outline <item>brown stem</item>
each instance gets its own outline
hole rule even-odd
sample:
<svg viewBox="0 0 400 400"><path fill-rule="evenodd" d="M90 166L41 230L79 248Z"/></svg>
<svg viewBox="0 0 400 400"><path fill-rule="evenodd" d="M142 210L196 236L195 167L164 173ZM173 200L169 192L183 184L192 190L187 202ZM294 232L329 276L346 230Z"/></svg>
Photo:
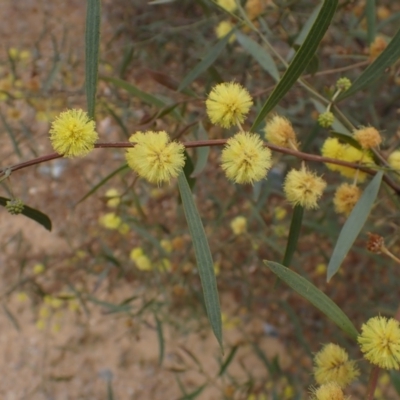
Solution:
<svg viewBox="0 0 400 400"><path fill-rule="evenodd" d="M377 384L380 368L376 366L374 366L370 374L367 392L367 400L373 400L374 396L374 394Z"/></svg>
<svg viewBox="0 0 400 400"><path fill-rule="evenodd" d="M314 162L335 164L360 170L374 176L378 171L358 164L330 158L302 152L296 150L278 146L266 142L264 145L274 151L296 157L302 160ZM34 159L13 165L0 171L0 176L5 174L8 171L12 172L31 166L59 158L63 156L56 153L52 153L47 155L38 157ZM223 146L227 144L227 139L216 139L212 140L187 141L183 143L186 148L206 147L217 146ZM107 143L101 142L96 144L95 143L95 148L126 148L133 147L135 143L125 142L109 142ZM397 195L400 195L400 186L393 181L389 176L384 175L383 180L386 184L394 190Z"/></svg>

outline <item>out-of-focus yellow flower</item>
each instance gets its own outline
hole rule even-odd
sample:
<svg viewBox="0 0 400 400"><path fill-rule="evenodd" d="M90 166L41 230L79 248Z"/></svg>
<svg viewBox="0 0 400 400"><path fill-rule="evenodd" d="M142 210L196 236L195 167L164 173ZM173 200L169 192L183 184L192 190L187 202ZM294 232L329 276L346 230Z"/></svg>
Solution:
<svg viewBox="0 0 400 400"><path fill-rule="evenodd" d="M229 12L233 12L235 11L237 7L236 2L235 0L216 0L216 3L221 7L227 11Z"/></svg>
<svg viewBox="0 0 400 400"><path fill-rule="evenodd" d="M280 221L284 219L286 217L287 213L286 209L282 207L278 206L279 207L275 207L273 212L274 212L275 219L278 221Z"/></svg>
<svg viewBox="0 0 400 400"><path fill-rule="evenodd" d="M16 298L17 296L17 301L22 303L26 302L29 298L26 292L18 292Z"/></svg>
<svg viewBox="0 0 400 400"><path fill-rule="evenodd" d="M215 31L217 38L221 39L230 33L234 27L234 25L229 21L222 21L216 26ZM230 37L228 42L231 43L235 41L235 36L233 33Z"/></svg>
<svg viewBox="0 0 400 400"><path fill-rule="evenodd" d="M222 324L224 329L232 329L236 327L241 323L241 319L238 317L230 317L226 314L225 313L221 313Z"/></svg>
<svg viewBox="0 0 400 400"><path fill-rule="evenodd" d="M343 183L336 190L333 202L335 207L335 211L340 214L344 214L345 216L349 215L360 198L362 193L361 189L356 186L352 184Z"/></svg>
<svg viewBox="0 0 400 400"><path fill-rule="evenodd" d="M129 225L125 223L121 223L121 224L118 228L119 233L123 235L126 235L130 230L130 229Z"/></svg>
<svg viewBox="0 0 400 400"><path fill-rule="evenodd" d="M184 148L183 144L175 142L170 142L170 136L164 131L157 132L149 131L145 133L138 132L131 136L129 141L135 143L135 147L127 149L126 156L128 164L138 175L152 183L160 184L163 182L168 182L173 178L177 177L181 171L185 163Z"/></svg>
<svg viewBox="0 0 400 400"><path fill-rule="evenodd" d="M39 310L39 315L40 319L46 319L50 317L51 313L51 312L50 308L46 305L42 305Z"/></svg>
<svg viewBox="0 0 400 400"><path fill-rule="evenodd" d="M321 197L326 185L325 181L314 173L304 168L298 170L293 169L286 175L284 186L284 190L287 200L294 206L300 205L306 209L318 208L318 201Z"/></svg>
<svg viewBox="0 0 400 400"><path fill-rule="evenodd" d="M249 19L252 20L256 19L260 14L264 11L265 5L262 0L247 0L245 7L246 12Z"/></svg>
<svg viewBox="0 0 400 400"><path fill-rule="evenodd" d="M107 213L99 217L99 224L104 227L111 230L119 228L122 222L121 218L114 213L112 211L111 213Z"/></svg>
<svg viewBox="0 0 400 400"><path fill-rule="evenodd" d="M278 115L274 115L271 119L267 121L264 130L265 137L267 141L278 146L283 147L294 149L298 149L298 144L296 134L290 121L286 118Z"/></svg>
<svg viewBox="0 0 400 400"><path fill-rule="evenodd" d="M382 138L378 130L373 127L366 127L355 130L353 133L354 137L360 144L363 149L370 149L378 147L381 143L382 142Z"/></svg>
<svg viewBox="0 0 400 400"><path fill-rule="evenodd" d="M400 150L396 150L389 155L388 160L390 167L397 171L400 171Z"/></svg>
<svg viewBox="0 0 400 400"><path fill-rule="evenodd" d="M51 328L52 332L55 333L59 333L61 330L61 323L57 322L53 324Z"/></svg>
<svg viewBox="0 0 400 400"><path fill-rule="evenodd" d="M172 268L172 265L169 259L165 258L162 258L158 265L158 270L162 272L170 272Z"/></svg>
<svg viewBox="0 0 400 400"><path fill-rule="evenodd" d="M52 123L50 131L50 139L53 147L56 152L66 157L73 157L86 155L92 151L98 138L98 134L95 130L95 122L90 119L87 113L80 109L72 109L61 113Z"/></svg>
<svg viewBox="0 0 400 400"><path fill-rule="evenodd" d="M369 53L369 59L371 62L375 60L386 48L387 46L387 42L381 36L377 36L374 41L370 44Z"/></svg>
<svg viewBox="0 0 400 400"><path fill-rule="evenodd" d="M283 396L285 400L289 400L293 398L295 393L293 386L289 385L284 387Z"/></svg>
<svg viewBox="0 0 400 400"><path fill-rule="evenodd" d="M384 369L394 369L398 370L400 366L400 325L398 321L392 318L388 319L384 317L378 316L370 319L364 324L362 326L362 331L358 338L358 342L365 358L374 364Z"/></svg>
<svg viewBox="0 0 400 400"><path fill-rule="evenodd" d="M43 319L38 319L35 324L37 329L40 330L44 330L46 326L46 321Z"/></svg>
<svg viewBox="0 0 400 400"><path fill-rule="evenodd" d="M206 105L207 113L212 123L227 128L238 123L242 123L245 117L248 113L253 103L252 99L248 91L239 84L234 82L221 83L213 87L206 101Z"/></svg>
<svg viewBox="0 0 400 400"><path fill-rule="evenodd" d="M43 264L42 263L38 263L33 266L33 273L36 275L42 274L45 270L45 268Z"/></svg>
<svg viewBox="0 0 400 400"><path fill-rule="evenodd" d="M314 357L314 376L317 383L321 385L331 382L334 382L343 388L347 386L359 375L359 371L356 367L355 362L349 359L348 354L344 349L337 345L332 343L329 343L322 348Z"/></svg>
<svg viewBox="0 0 400 400"><path fill-rule="evenodd" d="M72 312L76 312L80 310L80 304L78 300L74 299L68 302L68 309Z"/></svg>
<svg viewBox="0 0 400 400"><path fill-rule="evenodd" d="M173 245L171 241L170 240L162 239L160 242L161 247L163 248L165 252L170 253L171 253L173 249Z"/></svg>
<svg viewBox="0 0 400 400"><path fill-rule="evenodd" d="M215 276L218 276L220 273L220 264L219 262L215 262L213 265L214 272Z"/></svg>
<svg viewBox="0 0 400 400"><path fill-rule="evenodd" d="M141 247L137 247L133 249L132 250L130 253L130 258L132 261L136 261L136 259L137 259L145 253Z"/></svg>
<svg viewBox="0 0 400 400"><path fill-rule="evenodd" d="M50 306L55 309L62 307L63 303L64 302L60 299L56 297L47 295L47 296L44 297L44 303Z"/></svg>
<svg viewBox="0 0 400 400"><path fill-rule="evenodd" d="M106 198L109 198L109 200L107 200L107 206L111 208L116 208L120 203L120 194L118 190L114 188L110 188L105 194Z"/></svg>
<svg viewBox="0 0 400 400"><path fill-rule="evenodd" d="M152 270L152 264L149 258L145 255L141 255L134 260L137 268L142 271L147 271Z"/></svg>
<svg viewBox="0 0 400 400"><path fill-rule="evenodd" d="M225 172L228 178L236 183L252 183L260 180L266 177L266 175L272 164L271 159L271 152L268 148L264 147L263 142L257 134L253 134L246 132L241 132L228 139L227 143L222 152L222 168Z"/></svg>
<svg viewBox="0 0 400 400"><path fill-rule="evenodd" d="M316 274L319 275L324 275L326 272L327 271L327 267L325 263L319 263L318 265L317 263L316 270Z"/></svg>
<svg viewBox="0 0 400 400"><path fill-rule="evenodd" d="M247 220L245 217L241 216L237 216L231 221L230 226L232 230L235 235L240 235L246 232L247 230Z"/></svg>

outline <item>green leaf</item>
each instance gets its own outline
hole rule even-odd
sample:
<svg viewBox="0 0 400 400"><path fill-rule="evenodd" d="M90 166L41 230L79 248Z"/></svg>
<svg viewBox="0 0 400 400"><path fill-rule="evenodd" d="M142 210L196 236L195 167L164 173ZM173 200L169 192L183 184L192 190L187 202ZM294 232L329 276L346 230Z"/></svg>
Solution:
<svg viewBox="0 0 400 400"><path fill-rule="evenodd" d="M233 34L233 30L221 39L212 47L209 50L201 61L184 77L178 88L178 91L182 91L184 89L198 77L202 73L208 69L215 61L221 52L227 44L231 35Z"/></svg>
<svg viewBox="0 0 400 400"><path fill-rule="evenodd" d="M233 346L226 358L226 359L221 366L219 371L218 376L222 376L232 361L239 347L239 345L234 345L236 346Z"/></svg>
<svg viewBox="0 0 400 400"><path fill-rule="evenodd" d="M376 17L375 0L366 0L365 10L367 23L367 36L368 44L370 44L374 41L376 33L376 27L375 29L376 21Z"/></svg>
<svg viewBox="0 0 400 400"><path fill-rule="evenodd" d="M280 78L279 72L273 59L269 53L259 44L253 40L249 37L237 31L235 34L236 38L239 43L261 66L266 72L270 74L273 79L278 82Z"/></svg>
<svg viewBox="0 0 400 400"><path fill-rule="evenodd" d="M275 262L264 260L264 262L271 270L274 273L289 286L293 289L300 295L306 299L322 312L337 325L341 329L356 341L358 334L357 330L350 320L344 313L333 301L310 282L304 278L288 268Z"/></svg>
<svg viewBox="0 0 400 400"><path fill-rule="evenodd" d="M196 159L196 163L193 172L191 173L191 177L196 177L201 174L205 167L206 167L210 149L208 146L203 146L195 149L197 158ZM207 140L208 136L207 132L201 122L199 122L198 127L195 134L197 140Z"/></svg>
<svg viewBox="0 0 400 400"><path fill-rule="evenodd" d="M400 373L397 371L391 370L390 372L390 376L392 384L396 391L399 396L400 394Z"/></svg>
<svg viewBox="0 0 400 400"><path fill-rule="evenodd" d="M373 63L369 65L361 75L357 78L349 89L338 96L336 102L340 101L367 87L380 77L381 77L385 70L393 64L399 59L400 55L400 29L399 29L386 48L378 57Z"/></svg>
<svg viewBox="0 0 400 400"><path fill-rule="evenodd" d="M167 104L163 101L158 98L157 97L142 91L135 86L121 79L109 77L101 77L99 78L125 90L132 95L140 99L144 102L148 104L153 105L159 108L165 107Z"/></svg>
<svg viewBox="0 0 400 400"><path fill-rule="evenodd" d="M22 154L19 148L19 146L15 136L16 136L13 130L9 124L8 125L7 121L2 112L0 112L0 117L5 128L12 142L15 153L20 157L18 158L22 158Z"/></svg>
<svg viewBox="0 0 400 400"><path fill-rule="evenodd" d="M383 175L383 171L379 171L367 186L359 200L350 214L341 231L329 263L327 270L327 281L329 282L335 273L336 274L348 252L359 234L365 223L379 191Z"/></svg>
<svg viewBox="0 0 400 400"><path fill-rule="evenodd" d="M183 172L181 172L178 178L178 183L185 215L193 243L196 259L202 286L207 315L215 336L219 344L223 349L222 329L221 312L218 292L212 257L202 222L187 181Z"/></svg>
<svg viewBox="0 0 400 400"><path fill-rule="evenodd" d="M164 342L163 328L162 323L156 315L155 316L156 326L158 342L159 344L159 364L161 367L164 358L165 340Z"/></svg>
<svg viewBox="0 0 400 400"><path fill-rule="evenodd" d="M98 74L99 49L100 39L101 2L101 0L87 0L86 28L85 39L86 43L85 52L85 83L88 114L91 119L94 119Z"/></svg>
<svg viewBox="0 0 400 400"><path fill-rule="evenodd" d="M293 214L288 239L284 256L282 263L285 266L289 266L297 246L297 244L300 234L302 223L304 208L300 206L295 206L293 210Z"/></svg>
<svg viewBox="0 0 400 400"><path fill-rule="evenodd" d="M51 231L52 227L52 224L50 218L45 214L38 210L32 208L24 204L24 208L21 214L35 221L41 225L48 230ZM0 205L5 207L8 200L9 201L11 200L10 199L2 197L0 197Z"/></svg>
<svg viewBox="0 0 400 400"><path fill-rule="evenodd" d="M106 182L116 175L122 171L129 168L128 167L128 166L129 165L125 164L115 170L104 178L84 195L74 206L75 206L87 199L89 197L105 184Z"/></svg>
<svg viewBox="0 0 400 400"><path fill-rule="evenodd" d="M312 59L334 15L337 6L338 0L325 0L325 1L317 17L304 42L301 46L282 78L263 106L255 120L251 128L251 131L255 131L264 120L268 113L277 105L280 100L289 90L295 83Z"/></svg>

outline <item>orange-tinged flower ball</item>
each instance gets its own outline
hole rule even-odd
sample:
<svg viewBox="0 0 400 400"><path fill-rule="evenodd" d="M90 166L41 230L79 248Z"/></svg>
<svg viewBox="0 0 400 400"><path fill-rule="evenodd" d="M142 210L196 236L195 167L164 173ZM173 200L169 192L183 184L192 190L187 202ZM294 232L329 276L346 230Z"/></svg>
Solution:
<svg viewBox="0 0 400 400"><path fill-rule="evenodd" d="M50 140L55 151L59 154L69 157L84 156L93 150L94 145L98 138L98 134L95 130L95 123L89 118L87 113L79 109L71 109L60 114L52 123L50 131Z"/></svg>
<svg viewBox="0 0 400 400"><path fill-rule="evenodd" d="M284 117L278 115L274 115L267 123L264 129L265 137L267 141L278 146L295 149L297 149L298 145L296 138L296 134L290 121Z"/></svg>
<svg viewBox="0 0 400 400"><path fill-rule="evenodd" d="M385 369L394 369L398 370L400 366L400 325L398 321L392 318L388 319L384 317L378 316L370 319L364 324L363 324L361 329L362 331L358 338L358 342L365 358L373 364Z"/></svg>
<svg viewBox="0 0 400 400"><path fill-rule="evenodd" d="M377 147L381 144L382 140L380 133L373 127L365 127L354 131L354 137L360 144L363 149L369 149Z"/></svg>
<svg viewBox="0 0 400 400"><path fill-rule="evenodd" d="M369 59L370 61L374 61L383 51L387 47L387 43L384 38L380 37L382 36L377 36L373 42L371 44L369 50L370 56L369 54Z"/></svg>
<svg viewBox="0 0 400 400"><path fill-rule="evenodd" d="M350 384L359 374L359 372L355 365L354 361L349 360L348 353L341 347L333 343L329 343L322 348L314 357L314 376L317 383L321 385L331 382L334 382L343 388Z"/></svg>
<svg viewBox="0 0 400 400"><path fill-rule="evenodd" d="M344 214L344 215L348 216L360 198L362 193L361 189L353 184L343 183L337 189L335 193L333 202L335 207L335 211L340 214Z"/></svg>
<svg viewBox="0 0 400 400"><path fill-rule="evenodd" d="M293 169L286 175L284 186L284 192L288 201L294 206L300 205L306 209L313 209L318 207L318 201L321 197L326 185L325 181L314 173L304 168L297 170Z"/></svg>
<svg viewBox="0 0 400 400"><path fill-rule="evenodd" d="M222 169L225 171L227 178L237 183L252 183L265 178L267 173L271 166L271 150L265 147L259 135L246 132L242 132L237 134L229 139L225 147L222 152Z"/></svg>
<svg viewBox="0 0 400 400"><path fill-rule="evenodd" d="M169 135L164 131L157 132L149 131L145 133L138 132L131 136L129 141L136 143L134 147L127 150L126 157L128 164L138 175L146 179L150 182L159 184L163 182L169 182L171 178L177 177L185 164L184 147L182 144L170 141Z"/></svg>
<svg viewBox="0 0 400 400"><path fill-rule="evenodd" d="M228 83L222 83L215 86L211 91L206 102L207 113L212 123L227 128L238 123L242 123L245 117L248 113L253 103L252 99L248 91L239 84L234 82L230 82Z"/></svg>

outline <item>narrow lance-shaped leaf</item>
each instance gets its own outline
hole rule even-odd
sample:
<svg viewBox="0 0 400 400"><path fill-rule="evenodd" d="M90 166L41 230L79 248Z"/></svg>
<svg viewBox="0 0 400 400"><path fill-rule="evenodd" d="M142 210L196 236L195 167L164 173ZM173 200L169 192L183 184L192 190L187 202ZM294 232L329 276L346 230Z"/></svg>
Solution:
<svg viewBox="0 0 400 400"><path fill-rule="evenodd" d="M301 229L304 210L304 208L300 206L295 206L293 210L293 214L287 243L285 253L282 264L285 266L289 267L293 256L296 249L298 240L300 236Z"/></svg>
<svg viewBox="0 0 400 400"><path fill-rule="evenodd" d="M364 191L361 197L350 214L341 231L330 260L327 270L327 280L328 282L339 269L343 261L363 227L367 219L379 191L383 175L383 171L379 171L371 181Z"/></svg>
<svg viewBox="0 0 400 400"><path fill-rule="evenodd" d="M214 62L227 44L231 35L232 35L233 31L232 31L221 39L212 47L209 50L202 60L184 77L178 88L178 91L182 91L184 89L192 82L202 73L208 69Z"/></svg>
<svg viewBox="0 0 400 400"><path fill-rule="evenodd" d="M85 82L88 114L90 118L94 119L98 72L99 49L100 39L100 27L101 5L101 0L87 0L86 31L85 40L86 38L86 46L85 53L86 57L85 66Z"/></svg>
<svg viewBox="0 0 400 400"><path fill-rule="evenodd" d="M274 262L264 260L264 262L271 270L274 273L300 295L306 299L322 312L330 319L341 329L353 339L356 340L358 332L351 321L346 315L333 301L310 282L295 272L284 266Z"/></svg>
<svg viewBox="0 0 400 400"><path fill-rule="evenodd" d="M277 104L295 83L312 59L317 49L319 44L328 28L333 17L337 6L338 0L325 0L323 5L315 21L306 38L280 81L263 106L255 120L251 128L251 131L255 131L267 115Z"/></svg>
<svg viewBox="0 0 400 400"><path fill-rule="evenodd" d="M214 267L210 249L208 243L202 222L187 181L183 172L181 172L178 178L178 183L183 206L190 233L192 239L198 268L202 286L207 315L214 333L222 349L222 326L220 305L216 279L214 271Z"/></svg>
<svg viewBox="0 0 400 400"><path fill-rule="evenodd" d="M397 61L400 57L400 29L399 29L386 48L378 57L373 63L369 65L361 75L354 81L352 85L349 89L338 96L336 102L340 101L367 87L380 77L381 77L385 70Z"/></svg>

